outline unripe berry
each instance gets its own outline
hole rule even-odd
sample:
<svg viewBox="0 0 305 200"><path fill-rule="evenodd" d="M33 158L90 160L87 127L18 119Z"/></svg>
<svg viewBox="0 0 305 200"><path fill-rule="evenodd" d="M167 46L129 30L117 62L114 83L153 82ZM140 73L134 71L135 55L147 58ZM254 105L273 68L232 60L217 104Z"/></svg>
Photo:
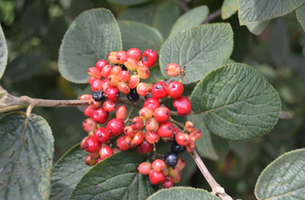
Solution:
<svg viewBox="0 0 305 200"><path fill-rule="evenodd" d="M111 156L113 153L112 148L107 145L105 145L101 147L99 151L100 156L103 160L104 159Z"/></svg>
<svg viewBox="0 0 305 200"><path fill-rule="evenodd" d="M144 138L144 135L142 131L138 131L134 137L133 136L132 144L134 144L136 146L143 142Z"/></svg>
<svg viewBox="0 0 305 200"><path fill-rule="evenodd" d="M94 67L90 67L87 71L87 72L89 75L90 76L98 79L101 78L101 71Z"/></svg>
<svg viewBox="0 0 305 200"><path fill-rule="evenodd" d="M92 97L92 95L88 94L84 94L79 97L77 98L80 100L90 100Z"/></svg>
<svg viewBox="0 0 305 200"><path fill-rule="evenodd" d="M102 83L103 91L104 91L110 86L111 86L108 80L109 79L104 79ZM104 92L104 96L105 98L105 94Z"/></svg>
<svg viewBox="0 0 305 200"><path fill-rule="evenodd" d="M96 152L88 154L90 155L92 159L97 159L99 156L99 152Z"/></svg>
<svg viewBox="0 0 305 200"><path fill-rule="evenodd" d="M128 50L127 53L128 56L131 57L135 58L136 60L140 60L142 53L138 48L132 48Z"/></svg>
<svg viewBox="0 0 305 200"><path fill-rule="evenodd" d="M102 127L98 128L94 133L94 136L99 142L104 144L108 142L109 141L111 137L111 133L108 132L106 128Z"/></svg>
<svg viewBox="0 0 305 200"><path fill-rule="evenodd" d="M114 75L118 76L119 73L122 72L122 68L117 65L116 65L112 67L110 71L110 75Z"/></svg>
<svg viewBox="0 0 305 200"><path fill-rule="evenodd" d="M101 103L102 102L96 101L92 98L88 101L88 103L92 108L96 108L100 107Z"/></svg>
<svg viewBox="0 0 305 200"><path fill-rule="evenodd" d="M80 144L80 146L82 150L85 149L85 144L86 140L90 137L86 136L87 137L83 138Z"/></svg>
<svg viewBox="0 0 305 200"><path fill-rule="evenodd" d="M95 67L101 71L102 71L103 67L108 64L109 64L108 61L104 60L99 60L98 62L97 60Z"/></svg>
<svg viewBox="0 0 305 200"><path fill-rule="evenodd" d="M93 114L92 119L96 122L101 123L99 124L104 124L108 119L109 113L106 111L101 107L100 107L96 109Z"/></svg>
<svg viewBox="0 0 305 200"><path fill-rule="evenodd" d="M185 161L183 159L179 158L176 166L175 167L178 171L182 171L180 170L184 169L185 165Z"/></svg>
<svg viewBox="0 0 305 200"><path fill-rule="evenodd" d="M117 107L117 103L112 102L108 100L104 102L102 106L104 110L110 112L115 111Z"/></svg>
<svg viewBox="0 0 305 200"><path fill-rule="evenodd" d="M159 100L155 98L151 97L152 98L147 98L149 99L145 100L144 105L144 107L147 107L152 109L153 111L160 106Z"/></svg>
<svg viewBox="0 0 305 200"><path fill-rule="evenodd" d="M137 69L138 65L138 63L136 59L132 57L127 57L129 58L125 59L124 65L127 66L125 67L131 71L133 71Z"/></svg>
<svg viewBox="0 0 305 200"><path fill-rule="evenodd" d="M96 79L96 81L95 79L91 85L91 90L94 92L103 90L103 81L100 79Z"/></svg>
<svg viewBox="0 0 305 200"><path fill-rule="evenodd" d="M92 158L90 154L86 156L85 160L85 164L89 166L92 166L96 164L97 160L97 159Z"/></svg>
<svg viewBox="0 0 305 200"><path fill-rule="evenodd" d="M83 121L82 126L83 126L83 130L85 130L87 132L95 131L97 128L97 123L92 120L94 119L90 118L87 118L87 119Z"/></svg>
<svg viewBox="0 0 305 200"><path fill-rule="evenodd" d="M164 123L168 121L170 117L170 111L167 107L163 106L159 107L154 110L154 116L157 122L162 123Z"/></svg>
<svg viewBox="0 0 305 200"><path fill-rule="evenodd" d="M144 139L142 143L138 145L137 144L137 148L136 146L138 152L142 154L145 154L151 152L153 149L153 144L148 143L145 139Z"/></svg>
<svg viewBox="0 0 305 200"><path fill-rule="evenodd" d="M175 135L175 140L177 144L184 146L188 145L190 141L190 139L189 135L185 133L180 132Z"/></svg>
<svg viewBox="0 0 305 200"><path fill-rule="evenodd" d="M107 123L106 128L108 131L109 132L110 132L112 136L116 136L121 134L123 131L125 127L125 126L122 119L114 118L112 119Z"/></svg>
<svg viewBox="0 0 305 200"><path fill-rule="evenodd" d="M130 89L128 85L127 84L123 82L119 82L118 85L119 92L120 90L124 95L128 95L130 93Z"/></svg>
<svg viewBox="0 0 305 200"><path fill-rule="evenodd" d="M179 172L175 177L172 177L174 183L176 183L180 182L181 177L180 176Z"/></svg>
<svg viewBox="0 0 305 200"><path fill-rule="evenodd" d="M174 63L171 63L167 65L166 69L165 69L167 74L170 76L174 77L179 76L181 72L181 68L178 64Z"/></svg>
<svg viewBox="0 0 305 200"><path fill-rule="evenodd" d="M171 177L175 177L179 172L176 167L170 167L168 168L169 170L169 176Z"/></svg>
<svg viewBox="0 0 305 200"><path fill-rule="evenodd" d="M151 118L153 115L153 110L149 108L145 107L144 106L141 110L140 108L139 114L140 118L145 119Z"/></svg>
<svg viewBox="0 0 305 200"><path fill-rule="evenodd" d="M101 72L101 76L105 78L107 78L109 76L112 69L112 65L111 65L107 64L109 65L104 66Z"/></svg>
<svg viewBox="0 0 305 200"><path fill-rule="evenodd" d="M166 89L167 94L172 98L178 98L182 96L184 88L182 84L178 81L174 81L170 82L167 86Z"/></svg>
<svg viewBox="0 0 305 200"><path fill-rule="evenodd" d="M110 85L116 87L118 86L118 84L120 81L119 77L116 75L110 74L107 79L108 79Z"/></svg>
<svg viewBox="0 0 305 200"><path fill-rule="evenodd" d="M134 137L136 135L137 131L137 130L132 129L132 127L130 126L126 126L124 129L124 133L129 136Z"/></svg>
<svg viewBox="0 0 305 200"><path fill-rule="evenodd" d="M116 64L120 63L119 62L119 59L118 61L116 54L117 56L117 52L112 52L108 54L108 59L111 63Z"/></svg>
<svg viewBox="0 0 305 200"><path fill-rule="evenodd" d="M152 162L152 167L155 171L159 171L163 170L166 166L165 162L164 161L160 159L157 159Z"/></svg>
<svg viewBox="0 0 305 200"><path fill-rule="evenodd" d="M134 117L131 123L131 126L133 130L141 130L144 126L144 124L141 118L139 117Z"/></svg>
<svg viewBox="0 0 305 200"><path fill-rule="evenodd" d="M182 96L174 100L173 105L173 107L177 109L177 111L178 115L184 117L188 116L191 112L192 108L190 100L186 97L184 96Z"/></svg>
<svg viewBox="0 0 305 200"><path fill-rule="evenodd" d="M87 138L84 145L86 147L84 148L87 152L92 153L96 152L101 148L101 144L97 141L98 140L94 137L89 138L91 137Z"/></svg>
<svg viewBox="0 0 305 200"><path fill-rule="evenodd" d="M147 162L144 162L140 164L137 169L138 169L139 173L141 173L143 175L148 175L151 169L151 163Z"/></svg>
<svg viewBox="0 0 305 200"><path fill-rule="evenodd" d="M136 88L140 81L140 77L137 75L132 75L130 78L128 85L131 89L132 89Z"/></svg>
<svg viewBox="0 0 305 200"><path fill-rule="evenodd" d="M139 66L137 69L137 72L140 78L143 79L148 79L150 75L150 71L148 67L144 65L143 66Z"/></svg>
<svg viewBox="0 0 305 200"><path fill-rule="evenodd" d="M131 76L129 71L121 71L118 75L118 76L120 80L120 81L125 82L129 82Z"/></svg>
<svg viewBox="0 0 305 200"><path fill-rule="evenodd" d="M147 66L147 67L151 67L154 66L157 60L157 53L156 51L151 49L148 49L144 51L142 56L142 60L143 64Z"/></svg>
<svg viewBox="0 0 305 200"><path fill-rule="evenodd" d="M147 131L152 131L156 132L158 130L159 126L159 122L157 122L157 120L153 117L149 118L146 120L146 122L145 126Z"/></svg>
<svg viewBox="0 0 305 200"><path fill-rule="evenodd" d="M171 122L164 122L166 123L161 123L159 126L158 133L160 137L169 137L173 134L174 128Z"/></svg>
<svg viewBox="0 0 305 200"><path fill-rule="evenodd" d="M165 82L161 81L158 82L154 84L153 83L152 90L152 94L154 98L161 99L167 97L166 86L167 86Z"/></svg>
<svg viewBox="0 0 305 200"><path fill-rule="evenodd" d="M195 129L195 125L190 121L186 121L185 124L185 128L186 128L188 132L193 132Z"/></svg>
<svg viewBox="0 0 305 200"><path fill-rule="evenodd" d="M151 131L146 131L144 135L144 139L151 144L153 144L157 143L160 139L160 137L157 132Z"/></svg>
<svg viewBox="0 0 305 200"><path fill-rule="evenodd" d="M136 88L137 92L140 96L145 96L149 94L149 87L146 83L142 82L140 82L137 86Z"/></svg>
<svg viewBox="0 0 305 200"><path fill-rule="evenodd" d="M119 106L116 112L116 118L118 118L124 120L127 116L127 109L125 105L121 105L120 108Z"/></svg>
<svg viewBox="0 0 305 200"><path fill-rule="evenodd" d="M120 150L125 151L129 149L130 148L126 143L126 139L127 135L124 135L120 137L117 141L117 146Z"/></svg>
<svg viewBox="0 0 305 200"><path fill-rule="evenodd" d="M118 51L116 55L116 56L118 60L119 64L124 64L125 61L128 57L127 52L122 50L120 51Z"/></svg>
<svg viewBox="0 0 305 200"><path fill-rule="evenodd" d="M149 174L149 178L151 182L152 183L157 185L158 184L162 184L164 182L165 178L164 174L162 172L158 171L156 171L152 169L153 170L150 170Z"/></svg>

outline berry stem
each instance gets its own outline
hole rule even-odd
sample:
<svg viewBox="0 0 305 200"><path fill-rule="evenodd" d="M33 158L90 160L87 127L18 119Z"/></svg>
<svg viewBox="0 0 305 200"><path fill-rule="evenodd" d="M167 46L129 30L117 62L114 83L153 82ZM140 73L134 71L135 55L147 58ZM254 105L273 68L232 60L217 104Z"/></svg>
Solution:
<svg viewBox="0 0 305 200"><path fill-rule="evenodd" d="M185 128L184 124L177 121L171 118L168 120L168 121L175 124L176 125L183 129Z"/></svg>
<svg viewBox="0 0 305 200"><path fill-rule="evenodd" d="M230 196L226 194L224 189L219 185L210 173L203 162L200 157L196 151L197 150L194 150L190 153L195 162L203 175L212 189L212 194L218 195L222 200L233 200Z"/></svg>
<svg viewBox="0 0 305 200"><path fill-rule="evenodd" d="M132 107L129 112L126 118L126 119L130 119L135 110L135 107Z"/></svg>

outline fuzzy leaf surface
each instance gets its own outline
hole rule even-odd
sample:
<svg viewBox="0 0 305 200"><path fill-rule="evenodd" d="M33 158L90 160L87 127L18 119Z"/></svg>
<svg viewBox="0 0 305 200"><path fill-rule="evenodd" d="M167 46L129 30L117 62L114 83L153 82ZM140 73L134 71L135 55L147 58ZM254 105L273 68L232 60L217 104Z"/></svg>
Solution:
<svg viewBox="0 0 305 200"><path fill-rule="evenodd" d="M224 0L224 1L221 8L221 15L223 20L227 19L229 18L237 12L238 8L238 0Z"/></svg>
<svg viewBox="0 0 305 200"><path fill-rule="evenodd" d="M249 31L254 34L256 35L260 35L266 27L267 27L271 20L267 20L265 21L259 22L248 24L246 25Z"/></svg>
<svg viewBox="0 0 305 200"><path fill-rule="evenodd" d="M5 38L1 25L0 26L0 80L5 70L7 62L8 56L8 52Z"/></svg>
<svg viewBox="0 0 305 200"><path fill-rule="evenodd" d="M304 32L305 30L305 4L302 5L302 6L297 9L296 10L297 18L303 28Z"/></svg>

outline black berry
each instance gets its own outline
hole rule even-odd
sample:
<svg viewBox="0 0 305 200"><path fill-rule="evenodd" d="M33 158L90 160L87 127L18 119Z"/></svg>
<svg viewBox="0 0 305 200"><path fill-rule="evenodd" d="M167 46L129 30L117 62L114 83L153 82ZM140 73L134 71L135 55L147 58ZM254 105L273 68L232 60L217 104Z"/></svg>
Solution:
<svg viewBox="0 0 305 200"><path fill-rule="evenodd" d="M104 92L102 91L97 91L93 93L92 98L96 101L103 101L105 99Z"/></svg>
<svg viewBox="0 0 305 200"><path fill-rule="evenodd" d="M120 64L121 69L124 71L125 70L126 71L127 70L126 66L122 64L121 66Z"/></svg>
<svg viewBox="0 0 305 200"><path fill-rule="evenodd" d="M172 167L176 166L176 165L178 161L178 155L177 157L176 153L169 152L165 154L164 157L164 161L167 166Z"/></svg>
<svg viewBox="0 0 305 200"><path fill-rule="evenodd" d="M139 100L140 96L137 92L136 89L135 87L135 89L131 89L129 94L127 96L128 100L132 102L137 102Z"/></svg>
<svg viewBox="0 0 305 200"><path fill-rule="evenodd" d="M176 143L173 143L171 146L171 152L176 154L180 154L184 152L186 150L185 146L180 145Z"/></svg>

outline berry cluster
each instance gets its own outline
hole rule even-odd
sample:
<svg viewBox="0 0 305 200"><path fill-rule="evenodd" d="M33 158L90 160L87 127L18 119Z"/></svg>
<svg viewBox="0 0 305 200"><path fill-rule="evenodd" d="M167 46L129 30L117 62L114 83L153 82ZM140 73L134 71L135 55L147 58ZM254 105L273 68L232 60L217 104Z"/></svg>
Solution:
<svg viewBox="0 0 305 200"><path fill-rule="evenodd" d="M146 154L151 152L152 163L146 162L139 165L138 169L141 174L147 175L151 184L161 184L165 188L172 187L174 182L179 182L180 178L179 171L184 168L185 162L176 155L186 151L190 152L195 149L195 141L200 138L201 134L200 130L196 130L192 122L187 121L183 131L176 127L177 123L171 119L171 112L167 107L163 106L164 102L172 98L173 99L173 106L176 110L178 115L185 117L189 115L192 109L190 101L187 97L182 96L184 88L181 82L184 76L184 70L178 64L172 63L167 66L166 73L170 76L175 77L181 75L180 81L171 81L167 83L164 81L159 81L153 84L142 82L141 79L147 79L150 75L149 67L153 67L157 60L157 54L155 50L148 49L143 52L136 48L132 48L126 51L111 52L108 56L109 62L105 60L101 60L97 61L96 66L88 68L88 73L90 77L88 81L94 94L85 94L78 98L84 100L88 100L88 105L83 113L89 118L83 121L83 129L89 134L81 141L81 148L90 153L84 160L87 165L92 166L115 153L121 150L124 151L136 147L137 151L142 154ZM145 98L143 106L139 111L138 115L132 119L127 118L127 109L125 105L118 106L120 92L124 94L130 102L138 102L141 96ZM170 152L164 155L163 160L156 158L156 154L154 146L160 140L173 142ZM116 118L108 120L109 112L116 112ZM117 148L113 148L112 146L116 139ZM100 126L106 123L105 127Z"/></svg>

